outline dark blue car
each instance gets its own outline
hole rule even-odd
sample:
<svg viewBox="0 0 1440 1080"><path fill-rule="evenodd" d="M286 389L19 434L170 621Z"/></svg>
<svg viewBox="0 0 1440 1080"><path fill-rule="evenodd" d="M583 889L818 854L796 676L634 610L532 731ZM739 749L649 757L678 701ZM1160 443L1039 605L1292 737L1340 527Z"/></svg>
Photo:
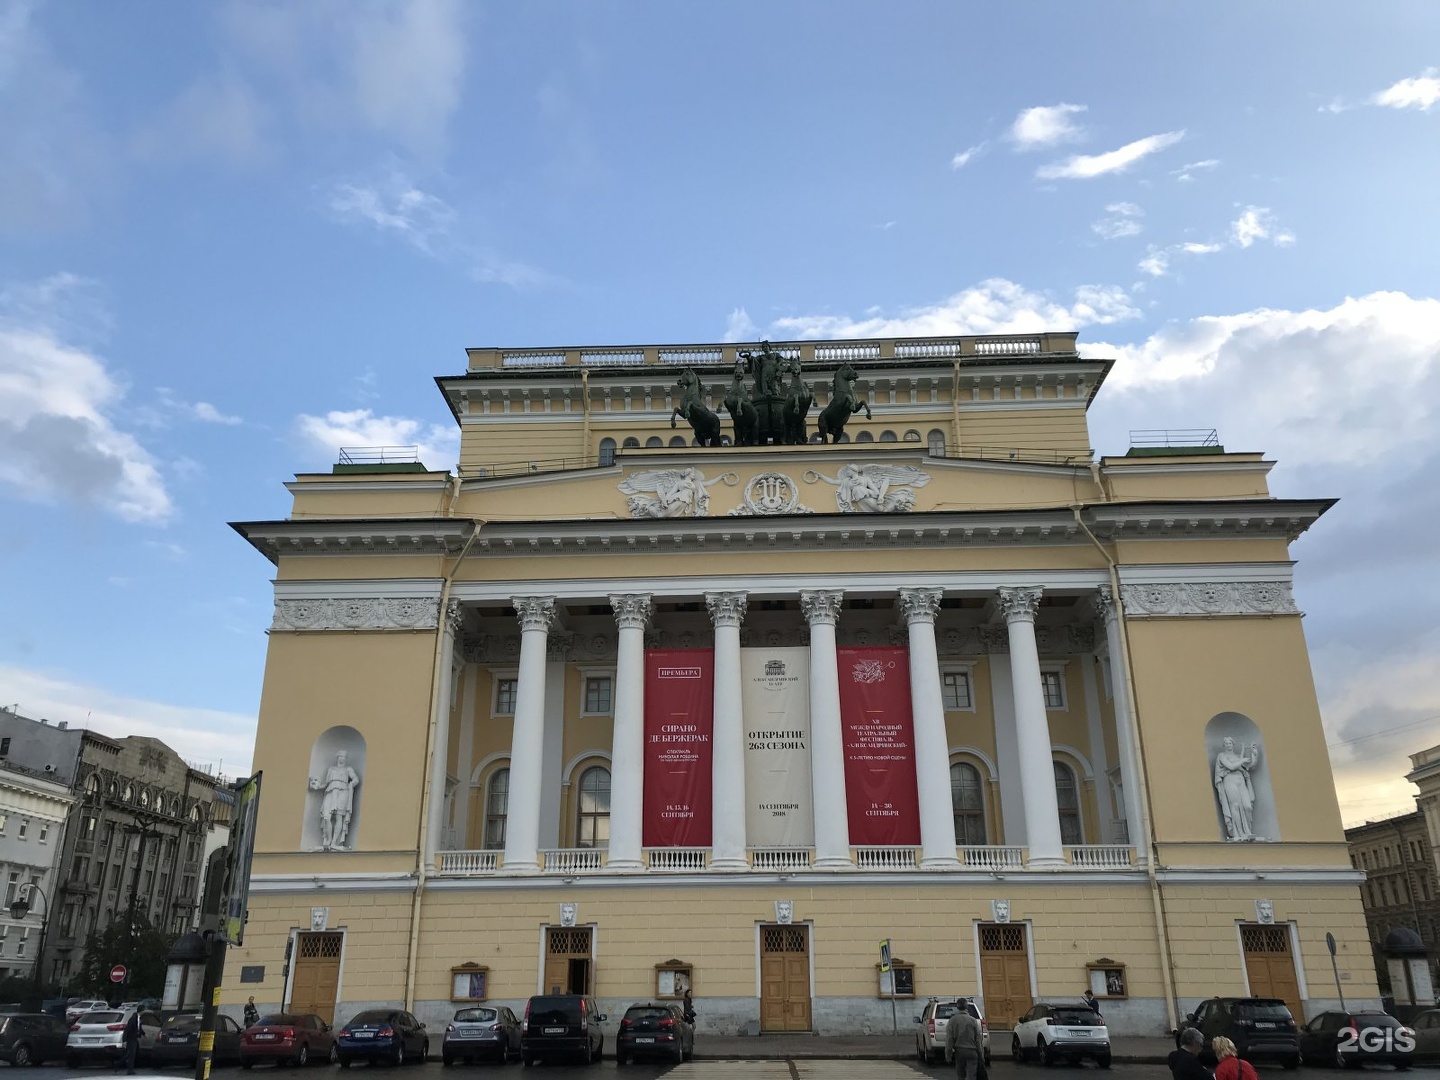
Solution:
<svg viewBox="0 0 1440 1080"><path fill-rule="evenodd" d="M428 1055L429 1041L425 1026L411 1014L402 1010L375 1009L363 1011L351 1019L338 1033L336 1044L338 1062L343 1067L349 1067L354 1061L362 1060L374 1063L382 1061L397 1065L408 1063L423 1064Z"/></svg>

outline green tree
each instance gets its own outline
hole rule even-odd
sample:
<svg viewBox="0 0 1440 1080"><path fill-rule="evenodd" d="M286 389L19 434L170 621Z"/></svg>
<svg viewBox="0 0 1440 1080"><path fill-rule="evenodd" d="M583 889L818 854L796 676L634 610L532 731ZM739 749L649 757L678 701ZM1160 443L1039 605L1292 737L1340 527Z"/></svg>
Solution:
<svg viewBox="0 0 1440 1080"><path fill-rule="evenodd" d="M122 997L129 1000L160 996L164 988L166 961L173 939L141 918L136 919L133 929L126 919L120 918L103 929L89 933L85 947L85 960L72 986L72 992L89 991L103 998ZM125 966L128 973L127 983L118 985L110 982L110 971L117 964Z"/></svg>

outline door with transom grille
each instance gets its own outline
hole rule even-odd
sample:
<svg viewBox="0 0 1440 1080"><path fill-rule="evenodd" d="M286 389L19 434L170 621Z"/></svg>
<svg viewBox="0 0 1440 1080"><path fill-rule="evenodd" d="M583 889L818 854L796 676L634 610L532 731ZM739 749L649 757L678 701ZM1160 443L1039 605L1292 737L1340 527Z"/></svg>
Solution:
<svg viewBox="0 0 1440 1080"><path fill-rule="evenodd" d="M1025 924L980 924L978 928L979 942L981 986L987 1023L990 1028L1013 1028L1020 1017L1030 1010L1032 1002L1028 953Z"/></svg>
<svg viewBox="0 0 1440 1080"><path fill-rule="evenodd" d="M301 1014L312 1013L319 1016L328 1024L333 1024L337 993L343 934L338 932L310 933L297 934L293 979L290 998L290 1011Z"/></svg>
<svg viewBox="0 0 1440 1080"><path fill-rule="evenodd" d="M574 928L549 928L546 932L546 950L543 992L549 994L573 994L588 995L593 993L593 970L592 933L589 927Z"/></svg>
<svg viewBox="0 0 1440 1080"><path fill-rule="evenodd" d="M806 926L777 925L760 927L761 1001L761 1030L765 1032L809 1031L811 1027L811 995L809 961L809 934Z"/></svg>
<svg viewBox="0 0 1440 1080"><path fill-rule="evenodd" d="M1240 928L1242 946L1251 996L1277 998L1285 1001L1297 1023L1305 1023L1288 925L1242 924Z"/></svg>

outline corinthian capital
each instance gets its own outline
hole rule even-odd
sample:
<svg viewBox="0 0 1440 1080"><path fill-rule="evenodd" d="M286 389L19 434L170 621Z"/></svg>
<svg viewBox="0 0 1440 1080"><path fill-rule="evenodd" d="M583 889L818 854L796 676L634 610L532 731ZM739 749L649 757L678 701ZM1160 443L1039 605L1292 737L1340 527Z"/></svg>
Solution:
<svg viewBox="0 0 1440 1080"><path fill-rule="evenodd" d="M907 624L924 623L934 623L939 609L943 591L939 589L900 589L898 596L901 610Z"/></svg>
<svg viewBox="0 0 1440 1080"><path fill-rule="evenodd" d="M800 605L807 621L811 625L836 625L843 598L843 590L815 590L800 592Z"/></svg>
<svg viewBox="0 0 1440 1080"><path fill-rule="evenodd" d="M638 629L643 630L646 626L651 613L651 598L649 594L617 594L609 596L609 601L615 616L618 628L622 630L629 629Z"/></svg>
<svg viewBox="0 0 1440 1080"><path fill-rule="evenodd" d="M445 619L446 628L453 634L458 634L462 627L464 619L464 606L460 601L450 600L447 604Z"/></svg>
<svg viewBox="0 0 1440 1080"><path fill-rule="evenodd" d="M554 622L556 596L515 596L512 601L523 631L537 630L548 633Z"/></svg>
<svg viewBox="0 0 1440 1080"><path fill-rule="evenodd" d="M1003 587L998 590L999 604L1007 622L1028 621L1033 622L1043 591L1042 587Z"/></svg>
<svg viewBox="0 0 1440 1080"><path fill-rule="evenodd" d="M1113 591L1109 585L1100 585L1097 589L1094 606L1103 621L1108 624L1112 620L1116 618L1118 614Z"/></svg>
<svg viewBox="0 0 1440 1080"><path fill-rule="evenodd" d="M739 627L747 611L747 595L743 592L719 592L706 594L705 601L715 627Z"/></svg>

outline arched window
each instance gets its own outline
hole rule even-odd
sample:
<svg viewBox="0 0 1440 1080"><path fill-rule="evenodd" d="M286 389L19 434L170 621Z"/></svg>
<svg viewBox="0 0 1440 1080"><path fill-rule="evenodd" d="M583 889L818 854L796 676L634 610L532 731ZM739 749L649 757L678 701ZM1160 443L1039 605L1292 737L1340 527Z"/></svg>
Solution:
<svg viewBox="0 0 1440 1080"><path fill-rule="evenodd" d="M1062 842L1065 846L1084 844L1078 785L1074 772L1069 766L1059 761L1054 761L1054 772Z"/></svg>
<svg viewBox="0 0 1440 1080"><path fill-rule="evenodd" d="M884 443L894 443L898 441L896 433L892 430L884 430L879 437L879 442Z"/></svg>
<svg viewBox="0 0 1440 1080"><path fill-rule="evenodd" d="M623 448L628 449L637 449L641 447L638 438L631 436L625 438L622 444Z"/></svg>
<svg viewBox="0 0 1440 1080"><path fill-rule="evenodd" d="M601 440L599 448L599 464L602 466L609 466L613 465L615 461L616 443L614 439L608 437Z"/></svg>
<svg viewBox="0 0 1440 1080"><path fill-rule="evenodd" d="M502 850L505 845L506 826L508 803L509 769L502 768L495 771L490 778L487 790L485 809L484 841L483 846L485 850Z"/></svg>
<svg viewBox="0 0 1440 1080"><path fill-rule="evenodd" d="M857 433L855 440L856 443L874 443L874 437L870 431L863 430Z"/></svg>
<svg viewBox="0 0 1440 1080"><path fill-rule="evenodd" d="M127 783L124 789L124 800L127 802L133 802L135 795L135 789L133 784Z"/></svg>
<svg viewBox="0 0 1440 1080"><path fill-rule="evenodd" d="M646 439L646 448L660 448L664 446L664 443L661 437L657 436L652 436Z"/></svg>
<svg viewBox="0 0 1440 1080"><path fill-rule="evenodd" d="M586 848L608 847L611 783L611 774L604 766L592 766L582 774L578 787L579 793L577 827L577 847Z"/></svg>
<svg viewBox="0 0 1440 1080"><path fill-rule="evenodd" d="M98 776L92 773L86 780L85 785L85 791L87 799L91 801L98 801L101 789L101 784Z"/></svg>
<svg viewBox="0 0 1440 1080"><path fill-rule="evenodd" d="M933 429L929 432L928 439L928 450L931 456L944 456L945 452L946 440L944 432L939 429Z"/></svg>
<svg viewBox="0 0 1440 1080"><path fill-rule="evenodd" d="M847 432L841 432L839 436L834 439L835 442L844 444L845 443L851 443L851 435Z"/></svg>
<svg viewBox="0 0 1440 1080"><path fill-rule="evenodd" d="M917 429L911 429L906 431L902 441L909 443L917 443L921 442L921 436Z"/></svg>
<svg viewBox="0 0 1440 1080"><path fill-rule="evenodd" d="M973 765L963 762L956 762L950 766L951 787L956 839L956 843L961 846L983 846L989 842L985 823L983 789L979 772Z"/></svg>
<svg viewBox="0 0 1440 1080"><path fill-rule="evenodd" d="M687 440L682 436L672 436L669 442L669 446L673 448L677 447L682 448L687 445Z"/></svg>
<svg viewBox="0 0 1440 1080"><path fill-rule="evenodd" d="M151 795L148 789L142 788L139 794L139 805L143 808L149 809L151 801Z"/></svg>

